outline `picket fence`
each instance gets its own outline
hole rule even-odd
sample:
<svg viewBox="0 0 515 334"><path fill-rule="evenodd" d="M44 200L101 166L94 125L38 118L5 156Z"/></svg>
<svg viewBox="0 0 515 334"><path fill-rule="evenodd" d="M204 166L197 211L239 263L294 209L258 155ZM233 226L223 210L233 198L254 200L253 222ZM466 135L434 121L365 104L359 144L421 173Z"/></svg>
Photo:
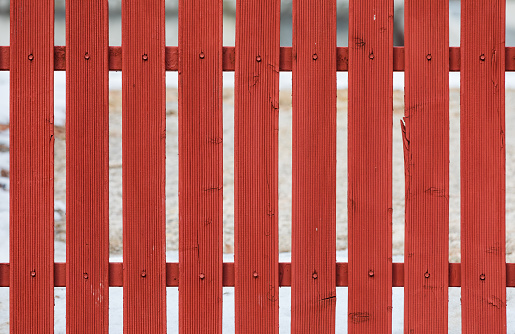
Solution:
<svg viewBox="0 0 515 334"><path fill-rule="evenodd" d="M10 0L10 46L0 47L0 70L10 70L10 262L0 264L0 286L10 288L10 329L12 333L52 333L54 324L54 287L66 287L66 321L68 333L102 333L108 331L109 287L123 287L123 324L125 333L161 333L166 331L166 287L179 286L179 333L221 333L223 286L235 286L235 327L237 333L278 333L279 287L291 286L291 333L334 333L336 317L348 317L348 333L387 333L392 331L392 287L404 287L404 333L447 333L448 317L448 287L461 287L462 333L506 333L506 287L515 287L515 265L505 261L505 71L515 71L515 48L505 48L505 0L461 0L461 47L449 47L449 0L405 1L405 47L393 47L393 0L349 1L349 47L336 47L336 0L293 0L293 47L279 46L280 0L237 0L236 47L222 46L222 0L179 0L179 47L165 46L165 0L124 0L122 4L122 47L109 47L107 0L66 0L66 46L54 46L54 0ZM108 190L108 71L123 71L123 263L109 263ZM280 70L293 72L293 118L292 263L278 262L278 102ZM179 71L179 263L165 263L165 71ZM66 70L67 83L66 145L67 149L67 263L54 263L53 194L53 72ZM222 72L235 71L235 199L235 263L222 263ZM392 71L405 72L405 115L403 122L406 190L405 263L392 263ZM336 169L336 71L348 71L348 231L349 263L337 263L335 253ZM461 263L449 263L449 71L461 71ZM336 287L348 286L348 314L336 314Z"/></svg>

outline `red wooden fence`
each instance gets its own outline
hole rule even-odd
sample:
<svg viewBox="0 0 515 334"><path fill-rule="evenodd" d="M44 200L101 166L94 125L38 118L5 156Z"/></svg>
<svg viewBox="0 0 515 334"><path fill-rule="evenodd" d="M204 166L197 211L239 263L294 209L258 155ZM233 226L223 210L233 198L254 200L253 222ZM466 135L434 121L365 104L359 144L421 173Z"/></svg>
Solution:
<svg viewBox="0 0 515 334"><path fill-rule="evenodd" d="M462 46L448 48L448 1L405 2L405 47L393 47L393 0L349 1L349 48L336 47L336 1L293 0L293 48L279 47L280 0L237 1L236 47L222 47L222 1L179 0L179 47L164 46L164 1L123 1L122 47L108 47L107 0L67 1L67 46L53 46L53 1L11 0L11 46L0 47L0 70L10 70L10 263L0 264L0 286L10 288L10 329L12 333L53 332L53 287L67 287L67 332L95 333L108 332L109 286L124 288L124 332L166 332L166 287L179 286L179 332L222 332L222 286L235 286L236 333L277 333L279 329L279 287L292 286L292 333L334 333L336 317L347 316L349 333L386 333L392 330L392 287L404 287L404 331L408 333L447 331L448 287L462 287L462 332L506 332L506 287L515 287L515 264L505 262L505 176L504 71L515 71L515 48L505 48L505 0L462 0ZM123 70L123 186L124 232L123 263L109 263L108 221L108 71ZM278 263L278 72L293 71L293 126L292 263ZM67 263L53 263L53 71L67 70ZM165 71L179 71L179 263L165 263ZM235 264L222 262L222 71L235 71ZM392 262L392 71L405 71L405 115L402 124L405 160L406 196L405 264ZM349 71L348 205L349 219L349 263L335 262L336 162L336 71ZM449 186L449 71L461 71L461 263L448 263ZM349 314L336 314L336 286L349 286Z"/></svg>
<svg viewBox="0 0 515 334"><path fill-rule="evenodd" d="M277 217L278 195L278 133L279 61L279 34L280 0L268 0L266 1L239 1L237 8L236 19L235 98L234 176L235 212L235 313L236 331L240 333L277 333L279 325L278 243L278 222Z"/></svg>
<svg viewBox="0 0 515 334"><path fill-rule="evenodd" d="M222 141L223 135L222 114L222 5L220 1L181 0L179 9L184 15L180 15L179 30L179 72L179 157L179 228L181 232L179 242L179 274L179 331L200 333L207 329L217 332L222 332L222 304L223 292L222 287L223 197Z"/></svg>
<svg viewBox="0 0 515 334"><path fill-rule="evenodd" d="M124 331L128 333L159 332L166 332L165 231L165 68L164 64L165 54L164 0L147 1L125 0L122 7L122 82L123 92L122 96L123 116L122 128L123 154L123 229Z"/></svg>
<svg viewBox="0 0 515 334"><path fill-rule="evenodd" d="M392 269L392 165L393 69L393 0L374 0L372 1L351 1L349 9L349 62L348 149L348 222L349 262L349 286L348 327L350 333L376 333L391 330L392 316L392 283L390 278Z"/></svg>
<svg viewBox="0 0 515 334"><path fill-rule="evenodd" d="M505 111L504 107L505 95L504 87L505 73L505 0L482 1L462 1L462 13L470 13L462 16L461 29L462 56L461 69L461 166L461 239L462 277L462 324L463 332L487 332L498 333L506 331L505 212Z"/></svg>
<svg viewBox="0 0 515 334"><path fill-rule="evenodd" d="M67 2L67 55L66 59L67 75L67 113L66 117L67 181L66 211L67 223L67 271L66 275L67 295L67 327L70 332L102 332L108 326L109 290L109 228L107 223L109 216L109 194L107 181L109 176L108 141L109 130L108 125L109 114L108 55L109 36L107 27L108 19L108 10L106 1L90 0L81 2L73 1Z"/></svg>
<svg viewBox="0 0 515 334"><path fill-rule="evenodd" d="M26 333L38 330L42 332L53 332L53 273L52 268L54 260L53 247L54 242L53 227L53 140L53 40L54 8L52 0L42 0L36 7L28 0L17 0L10 3L11 19L10 72L10 183L10 283L10 325L13 332Z"/></svg>
<svg viewBox="0 0 515 334"><path fill-rule="evenodd" d="M293 91L292 158L292 259L291 330L295 333L327 333L335 331L336 287L335 265L336 235L336 58L334 58L336 25L336 1L296 0L293 3L293 45L292 52L295 56L292 60Z"/></svg>
<svg viewBox="0 0 515 334"><path fill-rule="evenodd" d="M416 3L407 1L405 5L405 116L403 120L403 137L405 160L406 231L405 236L405 308L404 327L407 332L445 333L448 329L448 294L449 224L449 68L448 28L449 2L444 0Z"/></svg>

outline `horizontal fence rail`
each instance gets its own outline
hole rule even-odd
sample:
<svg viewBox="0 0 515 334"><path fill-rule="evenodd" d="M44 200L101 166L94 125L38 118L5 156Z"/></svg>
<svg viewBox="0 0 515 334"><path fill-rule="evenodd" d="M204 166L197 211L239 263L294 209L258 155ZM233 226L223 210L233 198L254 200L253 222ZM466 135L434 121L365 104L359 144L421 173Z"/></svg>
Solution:
<svg viewBox="0 0 515 334"><path fill-rule="evenodd" d="M111 262L109 265L109 287L123 287L123 264L119 262ZM166 263L166 287L179 287L179 263ZM461 287L461 263L448 263L448 276L449 287ZM281 262L278 265L280 287L290 287L292 278L291 267L291 263ZM348 287L348 263L344 262L336 262L336 287ZM66 263L59 262L54 264L54 287L66 287ZM223 263L223 276L222 283L224 287L234 287L235 281L235 267L233 262ZM404 287L404 263L392 263L392 287ZM10 265L7 263L0 263L0 287L10 287ZM506 287L511 288L515 288L515 263L506 263Z"/></svg>
<svg viewBox="0 0 515 334"><path fill-rule="evenodd" d="M179 49L175 46L167 46L165 49L165 71L178 71ZM109 71L122 71L122 46L109 46ZM292 47L280 47L279 70L287 72L292 71ZM235 47L227 46L223 48L223 71L230 72L235 71ZM59 71L66 71L66 46L54 46L54 70ZM405 69L405 47L393 47L393 71L402 73ZM341 72L348 71L348 47L336 47L336 71ZM449 71L454 72L459 72L461 64L461 52L460 47L449 47ZM10 46L0 46L0 71L10 71ZM505 47L505 71L510 72L515 71L515 47Z"/></svg>

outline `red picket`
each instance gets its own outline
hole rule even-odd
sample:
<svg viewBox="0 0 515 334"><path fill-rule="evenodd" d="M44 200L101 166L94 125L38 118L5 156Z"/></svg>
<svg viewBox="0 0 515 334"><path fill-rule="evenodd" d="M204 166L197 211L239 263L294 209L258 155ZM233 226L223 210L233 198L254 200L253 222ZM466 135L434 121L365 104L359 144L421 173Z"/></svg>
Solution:
<svg viewBox="0 0 515 334"><path fill-rule="evenodd" d="M125 0L122 4L122 71L123 119L122 123L123 157L123 204L124 226L123 234L124 286L124 333L162 333L166 331L165 208L165 43L164 0L151 1Z"/></svg>
<svg viewBox="0 0 515 334"><path fill-rule="evenodd" d="M405 160L405 199L406 207L405 252L404 327L406 333L413 332L448 333L448 270L449 248L449 73L449 17L449 1L444 0L425 2L405 2L405 116L403 120L403 137Z"/></svg>
<svg viewBox="0 0 515 334"><path fill-rule="evenodd" d="M505 47L505 0L471 0L461 2L461 12L467 14L461 16L461 124L461 251L462 267L461 273L462 333L484 332L493 333L506 333L505 198Z"/></svg>
<svg viewBox="0 0 515 334"><path fill-rule="evenodd" d="M54 197L53 166L54 148L53 109L54 1L43 0L36 2L25 0L11 0L10 6L10 129L10 333L25 333L36 332L53 333L54 321L54 278L53 273L54 251L53 205Z"/></svg>
<svg viewBox="0 0 515 334"><path fill-rule="evenodd" d="M223 178L222 73L222 0L179 0L179 210L179 333L222 333L222 311L223 217L222 213L223 203Z"/></svg>
<svg viewBox="0 0 515 334"><path fill-rule="evenodd" d="M335 333L336 281L336 113L336 1L293 0L293 46L292 50L293 80L292 103L293 111L292 134L293 138L292 171L292 252L291 333Z"/></svg>
<svg viewBox="0 0 515 334"><path fill-rule="evenodd" d="M349 72L348 109L348 224L349 278L348 333L391 333L392 315L392 147L393 31L393 0L375 0L367 1L351 0L349 4Z"/></svg>
<svg viewBox="0 0 515 334"><path fill-rule="evenodd" d="M278 197L278 126L279 40L280 0L238 0L236 17L235 100L234 177L235 203L235 303L236 333L277 333L279 324L278 301L279 294L278 275L278 221L277 217Z"/></svg>
<svg viewBox="0 0 515 334"><path fill-rule="evenodd" d="M106 0L71 1L66 2L67 54L66 61L67 77L67 95L66 135L67 165L66 210L67 226L66 231L67 269L66 282L67 288L66 317L68 333L100 333L108 331L109 291L109 191L108 187L109 169L109 129L108 125L109 117L108 52L109 41L108 28L108 4Z"/></svg>

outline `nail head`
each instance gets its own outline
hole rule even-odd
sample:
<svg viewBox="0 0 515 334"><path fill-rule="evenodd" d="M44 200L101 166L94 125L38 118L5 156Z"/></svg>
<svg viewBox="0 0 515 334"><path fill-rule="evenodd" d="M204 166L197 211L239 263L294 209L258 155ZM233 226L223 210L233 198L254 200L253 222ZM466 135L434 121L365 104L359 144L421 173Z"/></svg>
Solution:
<svg viewBox="0 0 515 334"><path fill-rule="evenodd" d="M426 58L429 62L430 60L431 62L432 56L431 54L427 54Z"/></svg>
<svg viewBox="0 0 515 334"><path fill-rule="evenodd" d="M145 61L149 60L148 59L148 55L147 54L143 54L142 59Z"/></svg>
<svg viewBox="0 0 515 334"><path fill-rule="evenodd" d="M31 62L34 58L33 54L29 54L28 58Z"/></svg>
<svg viewBox="0 0 515 334"><path fill-rule="evenodd" d="M480 276L480 280L485 280L485 278L486 278L484 274L481 274Z"/></svg>
<svg viewBox="0 0 515 334"><path fill-rule="evenodd" d="M205 57L204 53L202 51L199 55L200 60L201 59L204 59Z"/></svg>
<svg viewBox="0 0 515 334"><path fill-rule="evenodd" d="M261 62L261 56L258 55L256 58L257 63L258 62Z"/></svg>
<svg viewBox="0 0 515 334"><path fill-rule="evenodd" d="M205 274L204 273L200 273L202 274L199 274L199 278L202 280L205 278Z"/></svg>
<svg viewBox="0 0 515 334"><path fill-rule="evenodd" d="M374 271L373 270L369 270L368 275L370 276L368 277L373 277L374 275Z"/></svg>
<svg viewBox="0 0 515 334"><path fill-rule="evenodd" d="M313 60L317 60L318 59L318 55L316 53L314 54L313 54L312 58L313 56Z"/></svg>
<svg viewBox="0 0 515 334"><path fill-rule="evenodd" d="M484 54L481 54L480 56L480 60L482 61L486 61L484 60L486 59Z"/></svg>

